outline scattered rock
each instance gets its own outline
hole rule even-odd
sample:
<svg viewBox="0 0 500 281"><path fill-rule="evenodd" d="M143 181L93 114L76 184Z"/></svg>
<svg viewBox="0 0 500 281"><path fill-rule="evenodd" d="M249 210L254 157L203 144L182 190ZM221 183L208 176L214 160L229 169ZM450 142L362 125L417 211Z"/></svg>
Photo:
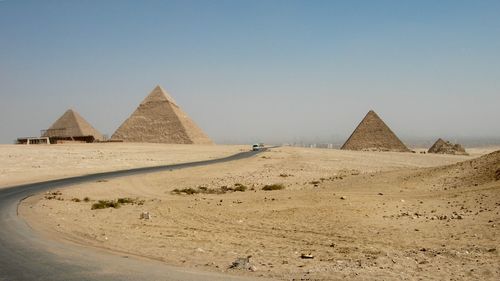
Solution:
<svg viewBox="0 0 500 281"><path fill-rule="evenodd" d="M256 269L250 262L250 260L251 256L248 256L244 258L238 258L228 267L231 269L246 270L255 271Z"/></svg>
<svg viewBox="0 0 500 281"><path fill-rule="evenodd" d="M142 212L140 216L140 219L144 219L147 220L151 219L151 216L149 212Z"/></svg>
<svg viewBox="0 0 500 281"><path fill-rule="evenodd" d="M379 192L378 195L383 196L381 195L385 195L383 193Z"/></svg>
<svg viewBox="0 0 500 281"><path fill-rule="evenodd" d="M340 199L342 200L346 200L346 197L345 196L341 196Z"/></svg>
<svg viewBox="0 0 500 281"><path fill-rule="evenodd" d="M301 258L304 259L314 259L314 256L311 254L301 254Z"/></svg>

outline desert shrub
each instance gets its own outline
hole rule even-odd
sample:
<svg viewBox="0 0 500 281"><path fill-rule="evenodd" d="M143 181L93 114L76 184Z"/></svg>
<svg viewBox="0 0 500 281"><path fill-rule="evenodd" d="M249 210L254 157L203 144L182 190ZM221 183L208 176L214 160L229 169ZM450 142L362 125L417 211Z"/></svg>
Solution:
<svg viewBox="0 0 500 281"><path fill-rule="evenodd" d="M233 187L233 191L243 192L246 191L247 187L245 185L238 183L236 183L234 189Z"/></svg>
<svg viewBox="0 0 500 281"><path fill-rule="evenodd" d="M280 190L285 189L285 186L282 184L274 184L270 185L265 185L262 189L262 190L269 191L276 190Z"/></svg>
<svg viewBox="0 0 500 281"><path fill-rule="evenodd" d="M98 202L93 204L91 208L93 210L97 209L114 208L119 208L121 204L116 201L112 200L99 200Z"/></svg>
<svg viewBox="0 0 500 281"><path fill-rule="evenodd" d="M50 191L46 193L44 197L49 200L55 199L60 200L60 197L57 197L63 194L59 191L58 191L50 192Z"/></svg>
<svg viewBox="0 0 500 281"><path fill-rule="evenodd" d="M82 200L85 202L89 202L90 200L90 198L88 197L86 197Z"/></svg>
<svg viewBox="0 0 500 281"><path fill-rule="evenodd" d="M310 184L316 185L320 183L320 181L311 181Z"/></svg>
<svg viewBox="0 0 500 281"><path fill-rule="evenodd" d="M183 189L175 189L171 192L178 194L185 193L183 194L191 195L200 193L199 190L198 190L191 188L185 188Z"/></svg>
<svg viewBox="0 0 500 281"><path fill-rule="evenodd" d="M118 198L117 201L119 204L132 204L136 202L136 200L131 198Z"/></svg>
<svg viewBox="0 0 500 281"><path fill-rule="evenodd" d="M243 192L247 190L247 188L244 184L237 183L233 186L235 187L222 186L219 188L210 188L203 186L198 186L196 189L192 188L176 189L172 190L173 195L174 194L185 194L189 195L198 194L224 194L230 192Z"/></svg>
<svg viewBox="0 0 500 281"><path fill-rule="evenodd" d="M76 202L80 202L82 201L78 198L74 198L70 201Z"/></svg>

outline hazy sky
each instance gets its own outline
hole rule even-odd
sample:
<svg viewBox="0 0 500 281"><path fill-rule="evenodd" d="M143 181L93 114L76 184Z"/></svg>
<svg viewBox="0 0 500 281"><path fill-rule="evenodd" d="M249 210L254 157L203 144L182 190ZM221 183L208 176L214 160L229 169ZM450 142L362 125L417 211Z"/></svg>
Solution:
<svg viewBox="0 0 500 281"><path fill-rule="evenodd" d="M206 133L219 143L277 142L307 140L345 140L369 109L374 109L402 139L449 137L500 137L500 1L406 1L402 0L386 1L258 1L136 1L28 1L0 0L0 143L10 143L19 136L38 136L40 130L48 128L66 109L72 107L104 134L111 135L157 84L161 84Z"/></svg>

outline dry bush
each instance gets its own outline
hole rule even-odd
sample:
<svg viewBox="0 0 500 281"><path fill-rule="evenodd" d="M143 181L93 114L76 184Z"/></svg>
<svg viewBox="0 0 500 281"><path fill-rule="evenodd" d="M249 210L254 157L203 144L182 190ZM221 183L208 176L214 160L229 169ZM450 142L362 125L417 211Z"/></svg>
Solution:
<svg viewBox="0 0 500 281"><path fill-rule="evenodd" d="M112 200L100 200L96 203L92 204L92 205L91 209L93 210L97 209L114 208L119 208L121 204L116 201Z"/></svg>
<svg viewBox="0 0 500 281"><path fill-rule="evenodd" d="M177 195L182 194L190 195L199 194L224 194L230 192L243 192L247 190L247 186L244 185L239 183L235 183L234 187L222 186L219 188L210 188L203 186L199 186L195 189L196 188L192 188L176 189L172 190L172 193Z"/></svg>
<svg viewBox="0 0 500 281"><path fill-rule="evenodd" d="M281 190L285 189L285 186L282 184L274 184L270 185L265 185L262 189L262 190L267 191L277 190Z"/></svg>

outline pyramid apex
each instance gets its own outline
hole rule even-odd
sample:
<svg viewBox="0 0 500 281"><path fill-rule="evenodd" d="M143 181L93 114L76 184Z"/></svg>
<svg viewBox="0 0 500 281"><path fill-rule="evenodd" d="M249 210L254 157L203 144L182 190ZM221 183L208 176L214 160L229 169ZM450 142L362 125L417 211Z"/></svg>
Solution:
<svg viewBox="0 0 500 281"><path fill-rule="evenodd" d="M165 102L165 101L174 105L178 107L177 103L175 101L161 86L162 85L156 85L155 87L149 94L142 102L141 104L144 104L152 102L154 103L159 102Z"/></svg>
<svg viewBox="0 0 500 281"><path fill-rule="evenodd" d="M71 107L65 111L63 115L63 116L66 115L71 115L75 116L79 115L77 111L73 108Z"/></svg>
<svg viewBox="0 0 500 281"><path fill-rule="evenodd" d="M160 84L157 84L153 90L153 91L158 90L163 91L161 92L165 92L165 90L163 88Z"/></svg>

